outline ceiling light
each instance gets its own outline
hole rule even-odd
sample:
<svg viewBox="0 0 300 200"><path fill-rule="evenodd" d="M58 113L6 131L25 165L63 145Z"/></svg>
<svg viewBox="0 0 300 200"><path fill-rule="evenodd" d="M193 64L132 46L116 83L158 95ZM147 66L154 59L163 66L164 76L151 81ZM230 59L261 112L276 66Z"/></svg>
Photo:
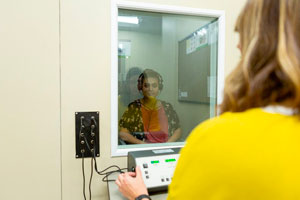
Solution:
<svg viewBox="0 0 300 200"><path fill-rule="evenodd" d="M126 16L118 16L118 22L125 23L135 24L139 24L139 21L138 17Z"/></svg>

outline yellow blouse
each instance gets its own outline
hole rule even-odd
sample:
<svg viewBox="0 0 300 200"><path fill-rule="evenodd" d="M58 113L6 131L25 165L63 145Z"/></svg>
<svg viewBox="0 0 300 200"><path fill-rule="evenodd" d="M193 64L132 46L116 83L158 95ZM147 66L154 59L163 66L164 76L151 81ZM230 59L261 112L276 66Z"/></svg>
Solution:
<svg viewBox="0 0 300 200"><path fill-rule="evenodd" d="M239 113L226 113L220 116L202 123L193 130L187 141L186 146L182 149L178 164L171 184L169 188L168 200L280 200L300 200L300 117L268 113L258 108Z"/></svg>

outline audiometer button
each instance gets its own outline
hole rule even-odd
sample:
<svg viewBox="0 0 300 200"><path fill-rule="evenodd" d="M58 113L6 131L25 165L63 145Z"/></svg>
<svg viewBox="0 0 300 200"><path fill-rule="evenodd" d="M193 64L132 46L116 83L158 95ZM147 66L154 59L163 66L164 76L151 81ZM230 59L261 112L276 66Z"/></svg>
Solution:
<svg viewBox="0 0 300 200"><path fill-rule="evenodd" d="M144 163L143 166L143 168L148 168L148 164L146 163Z"/></svg>

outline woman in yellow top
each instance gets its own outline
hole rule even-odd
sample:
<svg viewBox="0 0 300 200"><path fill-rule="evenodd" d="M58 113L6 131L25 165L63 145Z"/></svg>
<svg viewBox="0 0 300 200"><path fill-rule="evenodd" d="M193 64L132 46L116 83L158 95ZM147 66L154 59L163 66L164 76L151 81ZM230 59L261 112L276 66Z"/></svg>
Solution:
<svg viewBox="0 0 300 200"><path fill-rule="evenodd" d="M248 0L236 23L236 29L240 36L241 59L237 67L226 80L224 95L224 100L221 106L221 115L205 122L196 127L188 138L186 146L182 150L169 190L168 199L173 200L267 200L300 200L300 59L300 0ZM141 177L139 167L136 173L121 174L116 182L121 192L129 199L133 199L142 194L148 195ZM143 200L150 199L144 195Z"/></svg>

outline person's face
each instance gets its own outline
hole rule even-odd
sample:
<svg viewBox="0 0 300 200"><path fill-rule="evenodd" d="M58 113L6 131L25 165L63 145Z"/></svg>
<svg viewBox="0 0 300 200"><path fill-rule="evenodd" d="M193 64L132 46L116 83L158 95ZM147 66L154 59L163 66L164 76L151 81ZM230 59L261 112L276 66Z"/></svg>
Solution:
<svg viewBox="0 0 300 200"><path fill-rule="evenodd" d="M138 95L139 93L137 87L137 85L138 81L137 81L139 76L137 75L132 76L129 80L129 89L130 95Z"/></svg>
<svg viewBox="0 0 300 200"><path fill-rule="evenodd" d="M150 78L145 78L143 82L142 89L142 90L144 97L148 98L151 97L156 97L158 95L159 91L159 84L157 79L156 78L148 77Z"/></svg>

